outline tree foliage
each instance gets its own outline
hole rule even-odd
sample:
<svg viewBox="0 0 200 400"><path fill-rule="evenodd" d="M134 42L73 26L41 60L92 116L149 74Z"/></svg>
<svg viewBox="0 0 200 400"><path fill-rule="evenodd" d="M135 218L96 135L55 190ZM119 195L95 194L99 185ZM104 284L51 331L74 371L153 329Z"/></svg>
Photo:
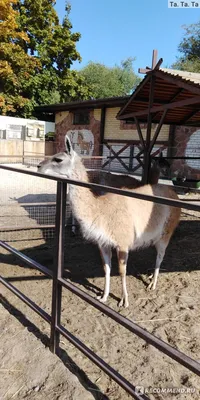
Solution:
<svg viewBox="0 0 200 400"><path fill-rule="evenodd" d="M140 78L134 73L133 66L134 58L129 58L124 61L122 61L120 66L115 66L110 68L100 63L89 62L88 65L79 71L79 76L84 78L86 83L89 87L93 98L102 98L107 97L128 95L135 87L139 82Z"/></svg>
<svg viewBox="0 0 200 400"><path fill-rule="evenodd" d="M26 89L28 89L29 84L29 80L34 72L38 69L38 63L36 58L25 53L21 44L28 42L28 36L23 32L19 31L19 27L17 21L19 14L18 12L14 10L12 6L17 3L17 0L0 0L0 13L1 17L0 22L0 109L2 114L5 115L20 114L21 110L29 108L29 99L26 93Z"/></svg>
<svg viewBox="0 0 200 400"><path fill-rule="evenodd" d="M178 51L182 54L181 55L173 65L173 68L194 72L196 72L200 73L200 22L195 23L197 24L192 24L184 27L185 33L183 40L181 42L178 47Z"/></svg>
<svg viewBox="0 0 200 400"><path fill-rule="evenodd" d="M72 26L69 18L70 6L66 5L66 14L61 25L54 7L56 0L0 0L0 11L1 15L0 26L0 37L1 41L0 50L0 90L1 94L0 101L0 109L3 114L15 115L29 117L33 115L34 107L37 105L88 97L89 93L88 87L84 84L83 80L76 71L69 70L75 60L81 60L80 54L76 51L76 44L80 37L80 33L71 33Z"/></svg>

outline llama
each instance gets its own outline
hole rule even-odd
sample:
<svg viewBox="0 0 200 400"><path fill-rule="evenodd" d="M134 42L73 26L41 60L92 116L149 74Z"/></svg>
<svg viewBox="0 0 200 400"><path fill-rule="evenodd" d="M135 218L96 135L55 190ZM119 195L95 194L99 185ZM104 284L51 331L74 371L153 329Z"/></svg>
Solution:
<svg viewBox="0 0 200 400"><path fill-rule="evenodd" d="M124 197L111 193L107 193L101 196L96 196L91 190L75 185L69 185L69 197L72 207L72 211L79 223L84 237L88 240L95 242L99 247L104 267L105 275L105 280L103 296L98 299L102 302L106 302L110 291L111 252L114 247L117 251L117 253L122 285L122 293L119 306L128 307L128 295L126 285L126 269L129 251L154 245L157 251L156 263L153 278L149 286L153 291L156 287L160 266L170 239L179 221L180 215L180 209L178 208L142 200L136 198ZM51 159L41 162L37 168L40 173L66 177L66 178L88 182L88 178L86 170L79 156L73 149L70 141L66 134L66 152L55 154ZM178 198L173 189L165 185L145 185L138 188L129 190L134 193L167 197L173 199Z"/></svg>

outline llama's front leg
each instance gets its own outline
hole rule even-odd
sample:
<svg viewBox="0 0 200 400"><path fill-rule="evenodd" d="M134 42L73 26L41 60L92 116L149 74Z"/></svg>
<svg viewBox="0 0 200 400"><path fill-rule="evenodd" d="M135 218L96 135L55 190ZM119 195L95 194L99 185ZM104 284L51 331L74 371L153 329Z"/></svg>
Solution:
<svg viewBox="0 0 200 400"><path fill-rule="evenodd" d="M158 278L160 267L161 264L163 260L165 253L166 248L168 244L168 242L161 241L157 243L156 242L155 248L156 246L157 254L155 269L152 279L149 285L148 284L148 289L150 289L155 290Z"/></svg>
<svg viewBox="0 0 200 400"><path fill-rule="evenodd" d="M105 275L104 291L103 296L98 296L97 298L102 302L106 302L110 291L110 280L111 262L112 253L110 247L104 247L100 248L100 251L103 263Z"/></svg>
<svg viewBox="0 0 200 400"><path fill-rule="evenodd" d="M117 252L119 267L119 272L121 276L122 286L122 295L121 299L119 303L119 307L125 306L123 307L127 308L129 306L127 289L126 286L126 271L128 256L128 251L123 251L119 249L118 248Z"/></svg>

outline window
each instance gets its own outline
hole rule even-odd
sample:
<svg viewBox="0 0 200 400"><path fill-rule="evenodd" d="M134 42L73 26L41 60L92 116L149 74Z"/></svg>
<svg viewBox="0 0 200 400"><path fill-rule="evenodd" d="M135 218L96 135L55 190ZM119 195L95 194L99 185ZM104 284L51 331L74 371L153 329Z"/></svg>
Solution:
<svg viewBox="0 0 200 400"><path fill-rule="evenodd" d="M4 130L0 129L0 139L6 139L6 130Z"/></svg>
<svg viewBox="0 0 200 400"><path fill-rule="evenodd" d="M22 125L14 125L10 124L6 126L6 139L20 139L20 140L22 139L23 127Z"/></svg>
<svg viewBox="0 0 200 400"><path fill-rule="evenodd" d="M73 124L76 125L88 125L90 123L89 112L90 111L76 111L78 112L74 112L73 117Z"/></svg>

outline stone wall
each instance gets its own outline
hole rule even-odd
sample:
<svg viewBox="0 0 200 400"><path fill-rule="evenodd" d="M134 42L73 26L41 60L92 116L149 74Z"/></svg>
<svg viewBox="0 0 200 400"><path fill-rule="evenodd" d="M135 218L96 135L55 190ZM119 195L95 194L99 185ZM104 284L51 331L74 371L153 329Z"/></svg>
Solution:
<svg viewBox="0 0 200 400"><path fill-rule="evenodd" d="M56 152L65 151L65 145L64 140L66 133L70 136L73 142L74 137L75 150L79 153L83 155L90 155L94 156L99 154L100 137L100 128L101 110L90 110L90 121L88 125L73 125L73 113L68 111L59 113L56 114ZM91 150L88 153L87 149ZM79 135L79 140L77 139Z"/></svg>
<svg viewBox="0 0 200 400"><path fill-rule="evenodd" d="M173 156L180 157L200 157L200 128L194 127L178 126L175 128L174 137L173 152ZM196 179L200 179L200 160L187 160L181 159L183 160L177 160L173 161L172 166L172 174L177 176L177 174L186 176L187 178Z"/></svg>

